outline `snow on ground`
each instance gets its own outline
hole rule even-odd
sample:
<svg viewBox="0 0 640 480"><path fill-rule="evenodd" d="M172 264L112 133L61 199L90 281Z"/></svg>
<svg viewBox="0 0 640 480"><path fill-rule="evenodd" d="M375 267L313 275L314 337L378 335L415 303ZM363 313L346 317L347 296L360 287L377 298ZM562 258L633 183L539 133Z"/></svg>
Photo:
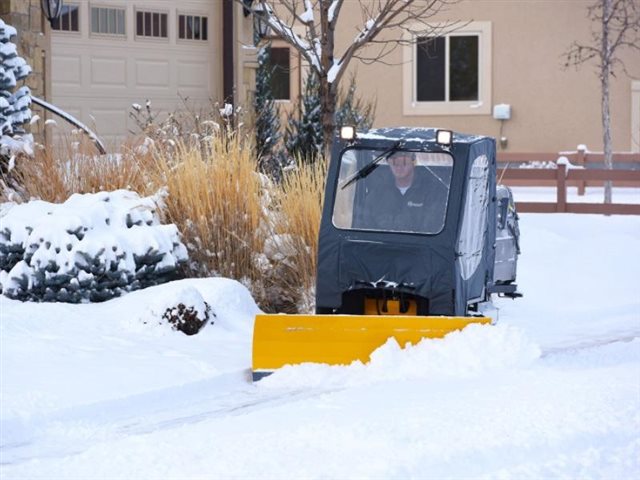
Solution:
<svg viewBox="0 0 640 480"><path fill-rule="evenodd" d="M500 321L496 326L473 326L439 340L426 340L402 351L392 340L376 351L368 365L335 366L311 365L288 367L254 385L249 380L252 318L257 309L244 287L227 279L184 280L136 292L99 305L28 304L0 298L0 478L13 479L326 478L514 478L640 478L640 295L638 291L640 217L523 214L519 285L526 297L516 300L499 299ZM171 300L192 296L194 288L214 308L216 322L190 338L156 322L158 311Z"/></svg>
<svg viewBox="0 0 640 480"><path fill-rule="evenodd" d="M556 187L511 187L516 201L527 202L556 202L557 192ZM588 187L583 195L579 195L576 187L567 187L567 201L573 203L603 203L604 193L604 189L599 187ZM631 204L640 204L640 188L630 188L614 188L612 191L612 199L613 203Z"/></svg>

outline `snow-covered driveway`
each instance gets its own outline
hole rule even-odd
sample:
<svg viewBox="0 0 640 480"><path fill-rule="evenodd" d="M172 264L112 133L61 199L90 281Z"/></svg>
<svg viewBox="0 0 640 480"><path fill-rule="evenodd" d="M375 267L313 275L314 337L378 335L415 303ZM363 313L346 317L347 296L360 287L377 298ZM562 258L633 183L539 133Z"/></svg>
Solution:
<svg viewBox="0 0 640 480"><path fill-rule="evenodd" d="M634 478L640 476L640 218L526 214L521 217L522 251L518 281L525 298L499 301L501 317L498 326L474 326L440 340L430 340L402 351L391 341L376 351L370 364L341 367L310 365L286 368L253 386L249 381L252 316L257 310L244 288L226 279L187 280L135 292L119 299L93 305L25 304L0 298L0 477L10 479L53 478L386 478ZM196 288L217 313L216 324L189 338L151 321L165 300L189 295Z"/></svg>

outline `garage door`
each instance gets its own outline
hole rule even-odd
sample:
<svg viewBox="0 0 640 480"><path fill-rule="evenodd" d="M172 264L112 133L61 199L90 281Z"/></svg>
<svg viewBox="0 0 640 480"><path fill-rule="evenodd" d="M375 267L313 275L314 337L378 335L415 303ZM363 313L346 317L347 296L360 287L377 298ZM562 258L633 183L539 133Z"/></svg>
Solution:
<svg viewBox="0 0 640 480"><path fill-rule="evenodd" d="M120 3L110 2L103 5L96 1L65 2L63 14L54 27L51 46L52 102L95 130L112 151L131 133L139 133L139 128L130 114L133 104L144 105L149 100L154 113L162 116L186 107L196 110L207 108L211 99L220 98L217 65L221 65L219 41L211 30L222 2L192 1L178 2L159 0Z"/></svg>

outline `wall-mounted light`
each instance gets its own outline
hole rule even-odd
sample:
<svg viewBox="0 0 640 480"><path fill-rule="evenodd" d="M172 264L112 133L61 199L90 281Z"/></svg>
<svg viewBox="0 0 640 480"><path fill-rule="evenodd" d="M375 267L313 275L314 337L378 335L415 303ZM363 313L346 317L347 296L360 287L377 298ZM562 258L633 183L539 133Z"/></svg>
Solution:
<svg viewBox="0 0 640 480"><path fill-rule="evenodd" d="M51 23L55 20L59 18L62 11L63 4L63 0L41 0L41 6L43 13L48 21Z"/></svg>
<svg viewBox="0 0 640 480"><path fill-rule="evenodd" d="M267 13L264 9L263 4L259 3L252 9L253 17L254 39L254 43L259 43L259 41L267 36L269 30L269 26L266 20Z"/></svg>

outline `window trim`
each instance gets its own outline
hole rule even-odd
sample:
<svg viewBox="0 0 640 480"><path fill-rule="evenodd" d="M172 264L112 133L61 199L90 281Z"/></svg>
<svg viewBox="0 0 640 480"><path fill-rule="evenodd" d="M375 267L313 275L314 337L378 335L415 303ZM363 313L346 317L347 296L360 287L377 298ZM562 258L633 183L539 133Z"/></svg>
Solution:
<svg viewBox="0 0 640 480"><path fill-rule="evenodd" d="M141 6L137 6L134 8L133 19L133 33L135 40L144 41L149 41L166 42L170 41L171 35L171 12L167 10L148 8L144 8ZM137 19L138 13L147 13L156 14L167 15L167 37L159 36L155 36L139 35L137 29Z"/></svg>
<svg viewBox="0 0 640 480"><path fill-rule="evenodd" d="M82 23L81 19L82 15L82 3L69 2L71 3L64 2L64 6L74 6L77 8L78 16L78 30L69 30L55 29L51 26L49 27L52 33L52 34L75 35L81 35L82 31Z"/></svg>
<svg viewBox="0 0 640 480"><path fill-rule="evenodd" d="M127 10L126 5L115 5L95 3L90 3L88 6L88 32L91 37L117 39L126 39L128 36L127 32L128 28L127 21ZM114 33L94 32L92 29L92 16L93 8L107 9L118 10L124 12L124 33Z"/></svg>
<svg viewBox="0 0 640 480"><path fill-rule="evenodd" d="M177 10L176 13L176 19L175 23L176 29L176 42L183 42L191 44L200 44L204 45L208 44L211 38L211 21L210 16L206 13L198 13L181 11ZM198 17L201 19L207 19L207 39L198 39L180 38L180 16L189 17Z"/></svg>
<svg viewBox="0 0 640 480"><path fill-rule="evenodd" d="M492 80L492 24L488 21L473 21L451 32L445 36L459 36L478 35L478 49L479 53L478 72L478 89L479 99L472 101L435 101L431 102L417 101L417 65L416 40L420 36L418 26L409 29L417 33L405 33L405 40L409 41L403 47L403 115L411 116L440 115L490 115L492 102L491 94ZM443 27L447 25L436 25L435 28Z"/></svg>

